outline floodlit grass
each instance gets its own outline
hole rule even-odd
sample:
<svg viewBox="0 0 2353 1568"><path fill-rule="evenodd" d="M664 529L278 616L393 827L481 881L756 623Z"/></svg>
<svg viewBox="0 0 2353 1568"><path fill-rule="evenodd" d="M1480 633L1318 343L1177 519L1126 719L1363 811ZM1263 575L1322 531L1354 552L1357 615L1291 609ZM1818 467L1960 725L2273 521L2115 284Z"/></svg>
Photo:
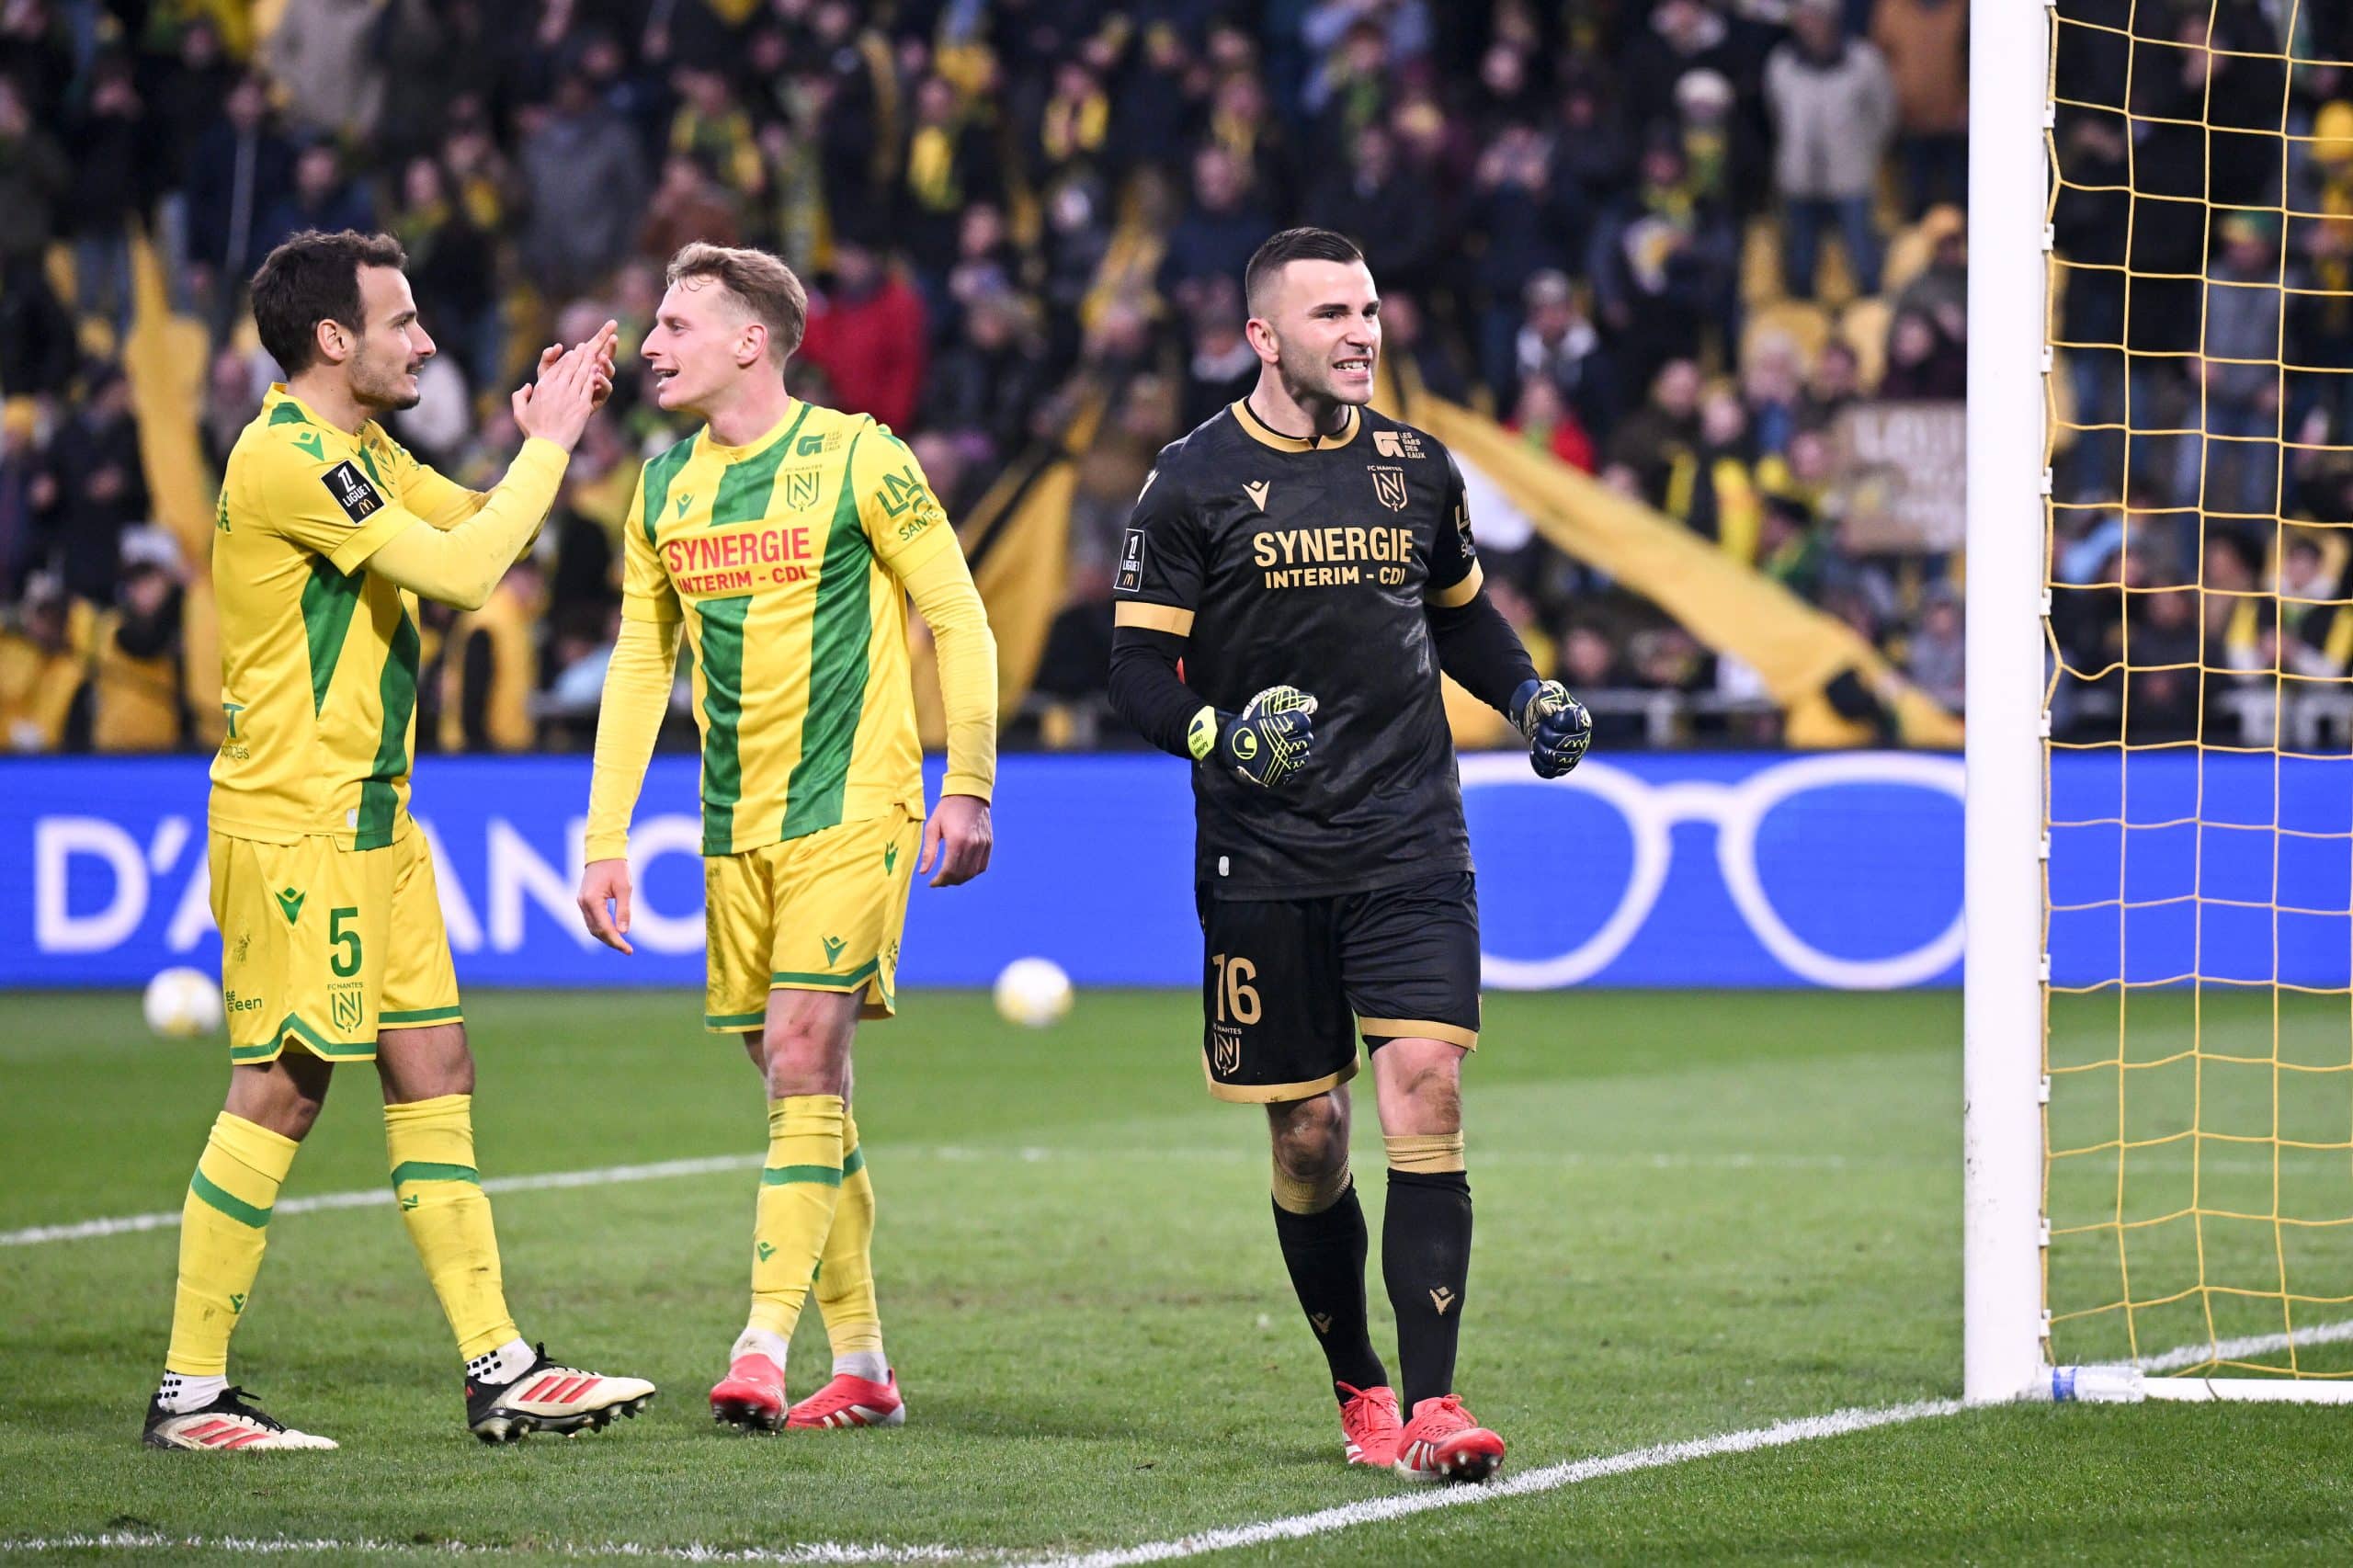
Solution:
<svg viewBox="0 0 2353 1568"><path fill-rule="evenodd" d="M650 1376L664 1391L648 1415L596 1437L485 1449L463 1432L456 1354L390 1204L279 1216L232 1368L280 1417L343 1442L338 1454L255 1459L147 1453L135 1437L165 1343L177 1233L170 1229L0 1249L0 1543L105 1532L385 1542L404 1560L447 1542L553 1558L597 1546L943 1545L990 1557L1126 1546L1396 1494L1403 1483L1344 1467L1318 1353L1289 1295L1269 1223L1260 1118L1202 1094L1189 994L1091 994L1052 1031L1008 1028L976 996L910 993L903 1019L861 1040L858 1109L881 1208L877 1258L889 1342L911 1404L904 1430L745 1440L712 1428L702 1400L744 1316L753 1178L747 1170L499 1195L508 1291L527 1335L590 1367ZM1961 1363L1959 1003L1953 995L1493 995L1467 1097L1478 1229L1460 1382L1470 1405L1513 1444L1509 1472L1805 1415L1956 1394ZM1976 1411L1755 1454L1711 1458L1236 1552L1242 1560L2097 1562L2314 1561L2353 1549L2353 1411L2145 1407ZM479 1059L478 1149L485 1177L761 1151L765 1101L733 1041L702 1035L692 995L476 994L467 1000ZM129 995L7 997L0 1058L9 1141L0 1230L176 1209L226 1072L221 1048L148 1040ZM284 1196L387 1187L373 1074L348 1068ZM794 1352L795 1393L821 1379L826 1357L813 1309ZM1367 1104L1358 1163L1377 1236L1381 1157ZM224 1553L143 1545L86 1554L196 1562Z"/></svg>

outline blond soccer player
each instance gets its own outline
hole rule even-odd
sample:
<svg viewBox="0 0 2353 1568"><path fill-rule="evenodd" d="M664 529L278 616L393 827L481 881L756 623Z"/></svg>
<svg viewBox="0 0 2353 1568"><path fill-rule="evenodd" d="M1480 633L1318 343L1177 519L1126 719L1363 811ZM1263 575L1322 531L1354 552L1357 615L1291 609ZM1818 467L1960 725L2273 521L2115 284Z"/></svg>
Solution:
<svg viewBox="0 0 2353 1568"><path fill-rule="evenodd" d="M646 464L626 527L624 615L600 709L580 907L590 932L622 953L631 952L627 831L668 698L680 635L691 646L695 713L700 731L708 961L705 1028L740 1036L767 1088L769 1142L755 1216L750 1317L710 1399L716 1420L748 1430L900 1425L905 1409L883 1346L870 1258L874 1199L850 1106L852 1035L859 1018L890 1017L911 874L946 887L981 874L990 859L996 677L994 641L955 536L909 449L870 417L817 407L789 395L783 370L802 338L807 298L790 268L766 252L690 244L672 260L655 325L642 347L661 407L699 419L702 429ZM948 766L941 799L926 823L904 619L909 596L935 634L948 723ZM786 1346L813 1285L834 1352L831 1380L796 1404L786 1394Z"/></svg>
<svg viewBox="0 0 2353 1568"><path fill-rule="evenodd" d="M524 1341L506 1306L491 1209L478 1180L470 1112L474 1074L427 846L407 812L419 649L417 597L476 608L540 528L610 370L611 324L587 344L541 356L539 381L514 394L514 417L528 438L498 487L479 494L438 475L387 436L378 417L418 401L417 371L436 349L419 320L395 240L347 232L297 233L266 258L250 290L260 341L287 373L235 444L226 468L213 540L226 730L212 771L209 846L211 907L222 934L232 1082L185 1199L176 1301L165 1374L146 1414L144 1442L162 1449L247 1451L336 1447L271 1418L225 1380L230 1335L249 1305L277 1194L320 1110L336 1063L374 1062L382 1090L392 1192L464 1358L468 1426L486 1442L596 1426L644 1407L654 1385L561 1365Z"/></svg>

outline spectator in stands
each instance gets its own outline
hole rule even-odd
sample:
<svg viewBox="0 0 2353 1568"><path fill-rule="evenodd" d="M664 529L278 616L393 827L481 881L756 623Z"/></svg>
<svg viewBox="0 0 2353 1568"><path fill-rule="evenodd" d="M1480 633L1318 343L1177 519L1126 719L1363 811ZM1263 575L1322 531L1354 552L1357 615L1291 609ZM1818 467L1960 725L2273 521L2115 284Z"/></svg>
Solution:
<svg viewBox="0 0 2353 1568"><path fill-rule="evenodd" d="M1630 384L1642 385L1670 359L1699 357L1713 347L1729 353L1737 340L1737 278L1739 239L1726 212L1694 197L1679 143L1657 140L1643 154L1638 188L1602 221L1595 234L1588 261L1597 312Z"/></svg>
<svg viewBox="0 0 2353 1568"><path fill-rule="evenodd" d="M1908 641L1906 673L1922 692L1954 713L1964 710L1966 665L1961 604L1955 593L1941 585L1928 592L1918 629Z"/></svg>
<svg viewBox="0 0 2353 1568"><path fill-rule="evenodd" d="M538 106L525 111L520 163L529 201L529 225L524 237L523 253L540 286L565 295L585 289L624 258L634 234L646 190L643 155L625 119L593 96L587 79L574 71L561 79L552 106Z"/></svg>
<svg viewBox="0 0 2353 1568"><path fill-rule="evenodd" d="M261 227L263 252L303 230L371 232L376 228L374 205L363 183L345 178L340 154L333 142L320 142L303 149L296 157L291 191L270 210Z"/></svg>
<svg viewBox="0 0 2353 1568"><path fill-rule="evenodd" d="M477 388L492 383L502 368L502 334L499 328L496 267L493 240L453 197L443 165L431 155L411 157L404 172L402 200L389 225L409 257L405 269L421 313L446 357L459 361Z"/></svg>
<svg viewBox="0 0 2353 1568"><path fill-rule="evenodd" d="M49 453L50 505L44 527L62 568L64 588L70 597L98 605L112 603L118 578L120 540L125 528L148 515L148 499L128 384L118 367L107 364L85 375L83 404L58 435Z"/></svg>
<svg viewBox="0 0 2353 1568"><path fill-rule="evenodd" d="M1515 347L1522 323L1522 291L1538 272L1563 269L1574 255L1578 236L1569 215L1562 210L1548 142L1531 125L1513 125L1500 131L1481 153L1473 178L1473 195L1465 221L1483 244L1472 275L1474 289L1484 301L1480 320L1482 372L1491 387L1506 390L1515 380Z"/></svg>
<svg viewBox="0 0 2353 1568"><path fill-rule="evenodd" d="M178 549L168 530L150 523L127 530L121 539L121 577L113 606L97 617L93 634L94 651L89 676L91 745L101 753L168 750L179 744L187 730L179 642L184 579Z"/></svg>
<svg viewBox="0 0 2353 1568"><path fill-rule="evenodd" d="M1039 374L1040 356L1027 301L1007 286L1001 285L976 297L963 312L961 335L933 361L926 381L922 425L931 428L982 437L991 456L998 460L1010 460L1025 438L1025 415L1044 391Z"/></svg>
<svg viewBox="0 0 2353 1568"><path fill-rule="evenodd" d="M1191 430L1247 392L1256 381L1259 361L1243 329L1247 313L1238 283L1221 278L1203 290L1200 305L1192 312L1192 333L1176 423L1181 431ZM1388 302L1384 298L1384 327Z"/></svg>
<svg viewBox="0 0 2353 1568"><path fill-rule="evenodd" d="M915 124L908 142L895 239L911 266L932 316L948 319L947 276L957 261L961 213L970 203L995 202L1003 198L996 160L981 128L947 79L936 74L926 77L916 89Z"/></svg>
<svg viewBox="0 0 2353 1568"><path fill-rule="evenodd" d="M386 77L378 40L386 11L383 0L287 0L277 24L267 35L267 56L272 77L283 86L290 119L299 130L338 136L363 143L372 135L383 103Z"/></svg>
<svg viewBox="0 0 2353 1568"><path fill-rule="evenodd" d="M449 633L442 666L439 736L442 750L522 752L532 748L538 730L530 708L539 685L535 630L544 609L545 580L536 553L527 553L512 565L480 609L457 615Z"/></svg>
<svg viewBox="0 0 2353 1568"><path fill-rule="evenodd" d="M12 397L40 396L63 392L71 379L79 351L74 320L50 284L44 261L37 252L0 259L0 388Z"/></svg>
<svg viewBox="0 0 2353 1568"><path fill-rule="evenodd" d="M1212 145L1201 148L1192 158L1192 203L1169 234L1157 282L1161 291L1182 312L1196 304L1208 279L1240 279L1247 260L1273 226L1250 191L1245 166L1229 148Z"/></svg>
<svg viewBox="0 0 2353 1568"><path fill-rule="evenodd" d="M1648 401L1627 416L1614 431L1607 449L1608 463L1629 471L1639 494L1653 506L1665 502L1669 478L1678 462L1687 461L1700 437L1699 413L1703 383L1698 366L1688 359L1677 359L1661 367L1653 380Z"/></svg>
<svg viewBox="0 0 2353 1568"><path fill-rule="evenodd" d="M1530 446L1581 472L1591 473L1596 466L1595 443L1552 380L1540 374L1524 378L1506 426Z"/></svg>
<svg viewBox="0 0 2353 1568"><path fill-rule="evenodd" d="M35 489L44 466L39 426L40 414L31 399L20 399L0 405L0 608L14 598L39 562L40 540L36 532Z"/></svg>
<svg viewBox="0 0 2353 1568"><path fill-rule="evenodd" d="M70 224L74 242L74 288L79 312L110 322L119 332L129 324L131 310L130 226L152 196L150 151L153 132L127 57L109 53L94 63L84 106L73 122L75 169Z"/></svg>
<svg viewBox="0 0 2353 1568"><path fill-rule="evenodd" d="M1522 385L1534 377L1550 381L1563 400L1574 421L1592 441L1606 438L1617 422L1619 392L1611 358L1568 276L1556 269L1546 269L1529 277L1524 290L1525 319L1515 343L1516 381ZM1591 460L1577 465L1591 472Z"/></svg>
<svg viewBox="0 0 2353 1568"><path fill-rule="evenodd" d="M910 424L926 369L926 332L924 304L918 293L864 237L854 233L836 236L832 271L812 296L801 360L825 373L840 409L865 413L895 428Z"/></svg>
<svg viewBox="0 0 2353 1568"><path fill-rule="evenodd" d="M1650 9L1647 29L1638 34L1626 51L1623 63L1624 98L1629 128L1640 136L1675 120L1674 97L1676 85L1688 71L1709 69L1735 83L1743 77L1725 18L1702 0L1661 0Z"/></svg>
<svg viewBox="0 0 2353 1568"><path fill-rule="evenodd" d="M1875 0L1869 36L1886 61L1897 108L1897 148L1903 167L1906 216L1916 220L1937 204L1967 205L1968 56L1968 0Z"/></svg>
<svg viewBox="0 0 2353 1568"><path fill-rule="evenodd" d="M2135 744L2187 739L2197 733L2204 679L2201 665L2199 594L2194 588L2133 594L2126 612L2131 620L2125 741ZM2121 659L2127 645L2120 642L2112 656Z"/></svg>
<svg viewBox="0 0 2353 1568"><path fill-rule="evenodd" d="M1836 336L1824 344L1816 356L1800 403L1799 425L1816 428L1830 425L1844 409L1866 395L1861 383L1861 367L1854 347Z"/></svg>
<svg viewBox="0 0 2353 1568"><path fill-rule="evenodd" d="M1464 365L1456 359L1438 335L1429 330L1420 299L1410 292L1382 292L1382 359L1393 374L1415 383L1435 395L1461 404L1473 399L1473 382Z"/></svg>
<svg viewBox="0 0 2353 1568"><path fill-rule="evenodd" d="M1557 178L1563 183L1563 203L1568 210L1590 213L1601 212L1620 195L1632 175L1635 154L1618 109L1597 71L1582 66L1574 68L1563 86L1556 123L1553 160Z"/></svg>
<svg viewBox="0 0 2353 1568"><path fill-rule="evenodd" d="M1890 324L1886 365L1879 394L1889 400L1958 400L1966 396L1966 346L1949 337L1932 317L1915 310L1898 311Z"/></svg>
<svg viewBox="0 0 2353 1568"><path fill-rule="evenodd" d="M38 573L28 581L13 617L0 616L0 745L17 753L52 752L64 748L74 737L71 733L85 676L84 663L72 645L70 608L60 580L52 574Z"/></svg>
<svg viewBox="0 0 2353 1568"><path fill-rule="evenodd" d="M1305 213L1307 222L1362 237L1361 250L1384 292L1401 290L1418 291L1434 280L1434 267L1441 244L1438 194L1415 170L1399 165L1393 135L1384 125L1370 124L1357 132L1347 167L1324 178L1310 195Z"/></svg>
<svg viewBox="0 0 2353 1568"><path fill-rule="evenodd" d="M57 233L57 211L75 176L56 139L34 117L23 85L11 76L0 75L0 263L26 256L38 259Z"/></svg>
<svg viewBox="0 0 2353 1568"><path fill-rule="evenodd" d="M1880 288L1881 244L1871 209L1877 177L1894 123L1893 88L1883 58L1870 42L1844 37L1837 0L1797 0L1790 12L1791 38L1774 51L1766 67L1765 94L1777 132L1776 185L1782 200L1785 285L1792 297L1814 298L1820 235L1825 226L1837 226L1859 292L1875 295Z"/></svg>
<svg viewBox="0 0 2353 1568"><path fill-rule="evenodd" d="M2183 437L2178 445L2174 494L2184 504L2196 503L2210 511L2260 516L2275 511L2279 458L2280 327L2282 301L2275 220L2268 214L2242 210L2221 222L2222 252L2207 272L2200 358L2190 360L2190 406L2186 422L2202 428L2204 438Z"/></svg>
<svg viewBox="0 0 2353 1568"><path fill-rule="evenodd" d="M686 244L697 239L732 246L741 241L737 210L725 187L708 175L703 165L690 153L672 153L662 165L660 179L649 201L636 238L635 256L659 267Z"/></svg>

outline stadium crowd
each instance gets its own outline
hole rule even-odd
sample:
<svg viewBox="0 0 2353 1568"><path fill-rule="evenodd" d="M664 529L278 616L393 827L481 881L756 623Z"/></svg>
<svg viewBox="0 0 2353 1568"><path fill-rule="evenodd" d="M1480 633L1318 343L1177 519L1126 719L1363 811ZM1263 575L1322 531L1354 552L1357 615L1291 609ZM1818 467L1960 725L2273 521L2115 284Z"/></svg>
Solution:
<svg viewBox="0 0 2353 1568"><path fill-rule="evenodd" d="M689 237L773 246L812 281L813 313L793 390L898 428L960 518L1032 442L1058 439L1089 402L1105 412L1080 456L1063 609L1013 736L1118 733L1047 722L1054 710L1100 710L1112 549L1153 454L1255 379L1236 283L1249 252L1275 227L1315 222L1358 236L1381 288L1392 368L1657 509L1852 626L1940 702L1961 703L1961 620L1949 541L1893 546L1854 527L1873 483L1839 416L1873 398L1955 403L1964 392L1966 0L1277 0L1251 8L1198 0L6 0L0 15L0 720L14 748L173 746L196 737L179 656L189 562L153 515L124 352L144 234L177 307L208 335L198 434L214 473L275 373L241 312L241 283L277 241L301 228L381 228L399 237L438 356L395 434L445 472L483 483L517 443L505 397L541 344L620 319L625 366L660 295L663 261ZM419 745L506 748L585 744L616 613L615 541L639 459L674 438L629 373L578 455L541 546L480 613L430 611ZM1490 583L1545 666L1594 702L1604 744L1776 738L1774 711L1739 665L1512 519L1481 518ZM2071 495L2105 483L2097 439L2076 444ZM2322 147L2307 171L2324 200L2348 167ZM2342 268L2353 247L2312 231L2313 266ZM2120 392L2078 368L2084 406ZM2216 267L2270 265L2233 240ZM2342 396L2298 412L2336 428Z"/></svg>

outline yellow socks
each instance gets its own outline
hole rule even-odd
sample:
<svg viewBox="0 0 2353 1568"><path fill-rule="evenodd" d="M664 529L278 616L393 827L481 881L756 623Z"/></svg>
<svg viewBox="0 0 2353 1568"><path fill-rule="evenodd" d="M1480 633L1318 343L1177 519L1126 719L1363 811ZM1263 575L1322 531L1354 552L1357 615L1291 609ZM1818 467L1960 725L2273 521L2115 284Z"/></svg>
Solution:
<svg viewBox="0 0 2353 1568"><path fill-rule="evenodd" d="M184 1207L175 1310L165 1368L171 1373L215 1378L225 1373L229 1342L264 1256L268 1216L299 1146L294 1141L223 1111L215 1121L193 1176Z"/></svg>
<svg viewBox="0 0 2353 1568"><path fill-rule="evenodd" d="M474 1161L470 1096L455 1095L385 1107L387 1146L393 1187L405 1226L459 1343L460 1355L470 1360L520 1337L504 1299L502 1273L489 1200L481 1188Z"/></svg>
<svg viewBox="0 0 2353 1568"><path fill-rule="evenodd" d="M769 1101L770 1141L756 1206L750 1327L789 1340L826 1249L844 1187L845 1104L840 1096L794 1096Z"/></svg>
<svg viewBox="0 0 2353 1568"><path fill-rule="evenodd" d="M859 1353L880 1354L883 1346L870 1258L876 1204L853 1116L844 1111L842 1183L832 1226L826 1237L813 1290L836 1360Z"/></svg>

